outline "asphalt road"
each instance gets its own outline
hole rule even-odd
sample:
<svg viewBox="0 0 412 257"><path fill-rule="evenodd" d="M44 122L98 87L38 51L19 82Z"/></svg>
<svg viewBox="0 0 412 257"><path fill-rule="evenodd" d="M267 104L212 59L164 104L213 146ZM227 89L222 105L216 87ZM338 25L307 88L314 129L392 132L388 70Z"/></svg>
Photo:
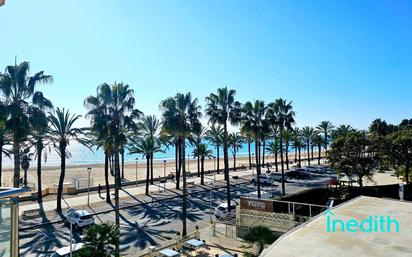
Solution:
<svg viewBox="0 0 412 257"><path fill-rule="evenodd" d="M149 204L145 204L125 209L120 211L121 215L121 255L127 256L151 245L157 244L175 237L176 231L181 231L182 222L180 218L181 210L181 197L175 197L171 198L170 197ZM55 252L59 248L69 245L70 229L62 223L44 225L35 229L25 230L20 232L20 248L21 256L48 256ZM209 222L210 206L210 191L205 187L202 188L197 186L188 190L191 194L188 198L188 215L187 220L188 232L194 231L195 226L204 227L208 226ZM313 179L305 181L303 180L286 183L286 189L288 195L308 188L324 185L329 178L328 176L320 175L315 175ZM235 201L239 200L240 196L256 190L256 187L249 183L231 187L232 196ZM213 191L212 204L212 209L226 200L226 188L221 188ZM114 211L108 213L96 215L95 218L96 223L105 222L114 222ZM74 231L73 237L75 242L81 242L82 231ZM32 224L35 222L40 223L45 220L40 219L35 221L31 220L26 222ZM250 177L239 180L238 182L250 181ZM273 187L267 188L263 187L262 190L270 191ZM276 182L276 188L280 191L280 185Z"/></svg>

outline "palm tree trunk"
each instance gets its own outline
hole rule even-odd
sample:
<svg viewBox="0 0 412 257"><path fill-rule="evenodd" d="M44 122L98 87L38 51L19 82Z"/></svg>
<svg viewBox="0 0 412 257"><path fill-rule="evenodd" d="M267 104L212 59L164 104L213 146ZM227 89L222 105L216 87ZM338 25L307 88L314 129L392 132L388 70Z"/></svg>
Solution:
<svg viewBox="0 0 412 257"><path fill-rule="evenodd" d="M150 155L148 154L146 154L146 162L147 166L146 177L146 185L145 194L148 195L149 195L149 189L150 173Z"/></svg>
<svg viewBox="0 0 412 257"><path fill-rule="evenodd" d="M298 156L299 164L299 169L301 166L301 146L299 146L298 149L298 154L299 152Z"/></svg>
<svg viewBox="0 0 412 257"><path fill-rule="evenodd" d="M310 144L308 140L307 142L307 155L308 165L310 165Z"/></svg>
<svg viewBox="0 0 412 257"><path fill-rule="evenodd" d="M124 176L124 148L122 147L120 154L121 152L121 177L122 179L126 178Z"/></svg>
<svg viewBox="0 0 412 257"><path fill-rule="evenodd" d="M233 170L236 171L236 153L234 153L233 156Z"/></svg>
<svg viewBox="0 0 412 257"><path fill-rule="evenodd" d="M151 153L150 156L150 169L151 175L150 184L152 185L154 184L154 180L153 167L153 153Z"/></svg>
<svg viewBox="0 0 412 257"><path fill-rule="evenodd" d="M119 156L119 152L118 147L119 146L115 147L115 222L117 229L120 234L120 212L119 208L120 206L119 199L120 179L120 173ZM115 246L115 256L118 257L120 256L120 252L119 241L118 241Z"/></svg>
<svg viewBox="0 0 412 257"><path fill-rule="evenodd" d="M200 177L200 156L197 156L197 176ZM199 148L199 144L197 144L197 148Z"/></svg>
<svg viewBox="0 0 412 257"><path fill-rule="evenodd" d="M328 144L328 135L326 130L324 134L325 140L325 158L327 154Z"/></svg>
<svg viewBox="0 0 412 257"><path fill-rule="evenodd" d="M37 150L37 186L38 193L37 195L37 199L38 203L42 202L42 184L41 173L41 169L42 151L42 147L38 147Z"/></svg>
<svg viewBox="0 0 412 257"><path fill-rule="evenodd" d="M286 142L286 147L285 145L286 149L285 155L286 159L286 167L288 171L289 169L289 161L288 154L289 150L288 152L289 148L289 144L290 143Z"/></svg>
<svg viewBox="0 0 412 257"><path fill-rule="evenodd" d="M264 138L263 140L262 155L262 164L263 168L265 165L265 148L266 142Z"/></svg>
<svg viewBox="0 0 412 257"><path fill-rule="evenodd" d="M284 174L284 170L283 153L283 129L281 126L280 131L280 150L281 164L282 180L282 195L285 195L285 185Z"/></svg>
<svg viewBox="0 0 412 257"><path fill-rule="evenodd" d="M276 151L275 156L275 169L277 173L278 171L278 154Z"/></svg>
<svg viewBox="0 0 412 257"><path fill-rule="evenodd" d="M13 181L13 185L15 188L19 188L20 176L20 154L19 149L20 151L20 145L19 141L15 138L14 137L13 143L13 147L14 165L14 172Z"/></svg>
<svg viewBox="0 0 412 257"><path fill-rule="evenodd" d="M318 147L318 165L320 165L321 153L321 144L319 144Z"/></svg>
<svg viewBox="0 0 412 257"><path fill-rule="evenodd" d="M314 146L312 143L311 148L311 160L314 160Z"/></svg>
<svg viewBox="0 0 412 257"><path fill-rule="evenodd" d="M180 190L180 179L182 164L181 147L180 139L179 138L178 147L178 169L176 175L176 189Z"/></svg>
<svg viewBox="0 0 412 257"><path fill-rule="evenodd" d="M109 158L108 154L105 154L105 179L106 197L106 202L110 204L111 202L110 189L109 180L109 176L108 172L109 168Z"/></svg>
<svg viewBox="0 0 412 257"><path fill-rule="evenodd" d="M251 166L251 148L250 150L251 146L249 138L248 141L248 151L249 165L249 169L253 168Z"/></svg>
<svg viewBox="0 0 412 257"><path fill-rule="evenodd" d="M186 222L187 210L187 204L186 200L187 196L186 179L185 157L185 140L183 137L182 148L182 163L183 183L183 190L182 195L183 199L182 206L182 227L183 225L182 231L182 235L183 237L187 235L187 226Z"/></svg>
<svg viewBox="0 0 412 257"><path fill-rule="evenodd" d="M231 202L230 186L229 171L228 151L227 143L227 141L226 143L228 137L227 124L227 122L225 122L224 125L224 136L225 140L224 145L224 171L226 178L227 199L228 208L228 212L232 211L231 210L230 206Z"/></svg>
<svg viewBox="0 0 412 257"><path fill-rule="evenodd" d="M259 150L258 147L259 143L257 139L256 138L255 145L255 150L256 154L255 155L256 168L257 188L258 194L258 198L261 198L260 178L260 174L259 161L260 158L258 152L259 154Z"/></svg>
<svg viewBox="0 0 412 257"><path fill-rule="evenodd" d="M201 160L201 185L204 185L204 157L202 157Z"/></svg>
<svg viewBox="0 0 412 257"><path fill-rule="evenodd" d="M57 196L57 212L61 213L62 209L61 205L63 190L63 184L65 176L65 167L66 151L66 147L64 142L60 142L60 147L59 145L60 150L61 162L61 170L58 187Z"/></svg>
<svg viewBox="0 0 412 257"><path fill-rule="evenodd" d="M219 159L220 161L219 152L219 147L220 149L219 145L215 146L217 147L217 174L219 174L220 168L219 169L220 165L220 163Z"/></svg>

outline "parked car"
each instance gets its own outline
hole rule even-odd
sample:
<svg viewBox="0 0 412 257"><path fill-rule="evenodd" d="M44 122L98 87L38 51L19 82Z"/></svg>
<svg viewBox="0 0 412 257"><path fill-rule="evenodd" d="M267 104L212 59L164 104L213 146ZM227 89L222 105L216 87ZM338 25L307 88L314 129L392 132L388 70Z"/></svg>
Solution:
<svg viewBox="0 0 412 257"><path fill-rule="evenodd" d="M64 215L64 220L66 224L73 224L76 229L85 227L94 224L94 219L93 217L88 211L84 210L77 210L73 208L71 208L67 210L67 211Z"/></svg>
<svg viewBox="0 0 412 257"><path fill-rule="evenodd" d="M70 246L66 246L59 249L54 253L50 256L53 257L69 257L70 255ZM84 243L78 243L76 244L72 244L72 252L74 253L78 251L84 247Z"/></svg>
<svg viewBox="0 0 412 257"><path fill-rule="evenodd" d="M302 168L297 168L299 169L292 170L286 173L287 177L293 179L305 179L310 178L310 173L306 170Z"/></svg>
<svg viewBox="0 0 412 257"><path fill-rule="evenodd" d="M214 213L215 217L219 219L219 218L223 218L227 216L227 202L225 202L220 204L215 208ZM237 202L231 201L231 212L234 212L236 208L237 204L235 203Z"/></svg>
<svg viewBox="0 0 412 257"><path fill-rule="evenodd" d="M263 185L269 185L273 184L274 180L270 175L261 175L259 176L260 180L260 184ZM257 176L252 178L252 183L256 185L257 183Z"/></svg>
<svg viewBox="0 0 412 257"><path fill-rule="evenodd" d="M272 193L265 191L261 191L261 199L271 199L272 197ZM245 196L247 197L252 198L258 198L258 191L254 191L249 193Z"/></svg>
<svg viewBox="0 0 412 257"><path fill-rule="evenodd" d="M282 174L280 173L275 173L273 172L267 175L269 176L275 181L281 181L282 179ZM285 179L286 181L286 176Z"/></svg>

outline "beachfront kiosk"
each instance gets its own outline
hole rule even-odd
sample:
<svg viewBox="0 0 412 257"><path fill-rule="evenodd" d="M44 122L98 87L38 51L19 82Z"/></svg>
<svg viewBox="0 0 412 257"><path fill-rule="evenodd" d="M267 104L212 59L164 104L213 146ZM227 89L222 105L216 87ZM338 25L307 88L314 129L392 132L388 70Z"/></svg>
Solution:
<svg viewBox="0 0 412 257"><path fill-rule="evenodd" d="M9 257L14 257L19 256L19 249L18 226L19 222L18 201L18 195L25 190L22 188L4 188L0 187L0 250L0 256Z"/></svg>

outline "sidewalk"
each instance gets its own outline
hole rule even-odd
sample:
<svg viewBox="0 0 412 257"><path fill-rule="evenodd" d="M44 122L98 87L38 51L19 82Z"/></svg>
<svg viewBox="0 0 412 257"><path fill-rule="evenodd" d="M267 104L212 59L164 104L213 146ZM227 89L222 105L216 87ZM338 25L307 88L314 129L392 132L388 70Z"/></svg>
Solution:
<svg viewBox="0 0 412 257"><path fill-rule="evenodd" d="M119 193L120 202L124 205L129 200L139 200L145 202L149 197L145 196L145 185L140 185L137 187L125 187L120 190ZM159 183L149 186L149 195L159 195L160 192L164 196L173 196L173 192L176 194L180 194L178 190L175 190L176 184L172 182L168 182L164 185L163 183L159 184ZM88 197L86 193L81 195L64 199L62 199L62 208L75 208L81 206L87 206ZM100 198L99 193L93 192L90 193L89 200L90 206L96 207L102 204L106 206L108 205L105 200L105 191L103 191ZM25 211L38 210L41 206L37 203L24 203L19 206L19 215L21 216ZM56 208L56 200L42 202L44 212L54 211ZM243 170L241 171L232 172L231 176L237 176L241 177L252 174L252 170ZM200 177L195 176L187 179L190 188L192 182L195 185L200 185ZM223 173L216 174L216 181L219 185L224 186L224 177ZM205 186L208 186L208 183L213 182L214 178L214 174L205 176ZM114 189L112 189L110 193L114 193ZM166 192L163 192L165 185ZM111 202L115 202L113 198Z"/></svg>

